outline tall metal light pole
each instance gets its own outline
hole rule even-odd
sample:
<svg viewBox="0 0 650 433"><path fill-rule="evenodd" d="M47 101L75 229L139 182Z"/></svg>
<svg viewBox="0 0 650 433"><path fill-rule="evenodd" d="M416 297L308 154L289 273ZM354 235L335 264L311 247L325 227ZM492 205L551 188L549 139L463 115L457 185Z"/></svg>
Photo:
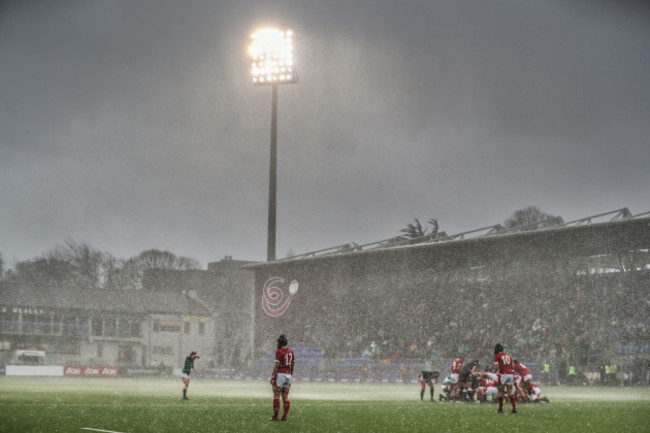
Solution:
<svg viewBox="0 0 650 433"><path fill-rule="evenodd" d="M291 30L284 31L275 29L262 29L251 35L252 42L249 49L252 59L252 76L254 85L270 85L272 90L271 131L270 154L269 187L268 222L267 261L274 261L276 257L276 233L277 181L277 110L278 84L297 83L298 79L293 59L293 34Z"/></svg>

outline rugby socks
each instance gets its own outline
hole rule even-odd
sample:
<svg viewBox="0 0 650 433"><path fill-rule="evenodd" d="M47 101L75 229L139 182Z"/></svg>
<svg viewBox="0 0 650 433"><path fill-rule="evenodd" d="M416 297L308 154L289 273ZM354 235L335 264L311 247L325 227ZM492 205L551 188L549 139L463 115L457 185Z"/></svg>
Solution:
<svg viewBox="0 0 650 433"><path fill-rule="evenodd" d="M277 419L278 417L279 410L280 406L280 399L278 398L274 398L273 401L273 419Z"/></svg>
<svg viewBox="0 0 650 433"><path fill-rule="evenodd" d="M512 408L516 410L516 400L514 396L515 395L510 395L509 398L510 402L512 406Z"/></svg>
<svg viewBox="0 0 650 433"><path fill-rule="evenodd" d="M420 395L421 393L421 400L423 400L423 398L425 390L423 389L422 388Z"/></svg>
<svg viewBox="0 0 650 433"><path fill-rule="evenodd" d="M183 389L183 397L184 399L187 398L187 389Z"/></svg>
<svg viewBox="0 0 650 433"><path fill-rule="evenodd" d="M284 400L283 403L283 415L282 419L285 420L287 420L288 415L290 407L290 401L288 400Z"/></svg>
<svg viewBox="0 0 650 433"><path fill-rule="evenodd" d="M430 395L431 401L434 401L434 390L432 387L430 390Z"/></svg>
<svg viewBox="0 0 650 433"><path fill-rule="evenodd" d="M499 411L502 411L503 405L503 397L501 396L499 396L497 400L498 400L498 407Z"/></svg>

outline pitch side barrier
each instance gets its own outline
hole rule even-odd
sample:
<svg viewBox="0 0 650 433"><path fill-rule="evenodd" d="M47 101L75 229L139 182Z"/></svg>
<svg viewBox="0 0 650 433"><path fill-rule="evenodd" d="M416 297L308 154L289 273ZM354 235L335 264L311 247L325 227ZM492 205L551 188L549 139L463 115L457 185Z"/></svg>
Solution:
<svg viewBox="0 0 650 433"><path fill-rule="evenodd" d="M248 265L255 275L255 329L254 336L255 360L274 349L277 336L286 332L290 341L303 341L310 345L322 347L329 359L344 356L361 356L355 343L362 335L414 335L423 325L437 320L446 325L433 311L444 309L444 315L451 319L465 313L464 308L477 309L477 297L485 297L488 301L505 295L517 297L528 291L538 297L531 300L533 310L545 308L542 303L547 295L560 300L576 283L577 275L604 272L631 272L650 269L650 218L635 218L609 222L442 242L394 247L383 249ZM473 326L482 334L486 348L499 337L499 329L489 330L481 322ZM559 302L557 308L562 309L564 304ZM424 330L432 334L436 329Z"/></svg>
<svg viewBox="0 0 650 433"><path fill-rule="evenodd" d="M176 373L172 367L148 367L124 366L120 367L116 366L95 366L73 365L75 366L47 365L2 365L0 368L0 375L13 376L55 376L78 377L147 377L180 375L180 368Z"/></svg>

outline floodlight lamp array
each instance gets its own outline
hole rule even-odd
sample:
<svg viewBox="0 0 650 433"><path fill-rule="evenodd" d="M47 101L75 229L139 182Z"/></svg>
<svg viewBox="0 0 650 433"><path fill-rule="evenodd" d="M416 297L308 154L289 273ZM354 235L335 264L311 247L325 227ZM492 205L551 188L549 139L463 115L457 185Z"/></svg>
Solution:
<svg viewBox="0 0 650 433"><path fill-rule="evenodd" d="M273 29L262 29L251 36L252 42L249 49L252 59L252 67L251 71L252 75L253 83L257 85L267 85L289 83L296 83L298 80L293 58L293 32L290 30L284 31Z"/></svg>

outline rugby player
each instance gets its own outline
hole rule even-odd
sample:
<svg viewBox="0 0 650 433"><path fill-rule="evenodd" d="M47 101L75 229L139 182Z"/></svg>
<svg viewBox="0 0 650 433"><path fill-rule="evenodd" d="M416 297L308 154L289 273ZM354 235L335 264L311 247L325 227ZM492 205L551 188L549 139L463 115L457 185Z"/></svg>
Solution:
<svg viewBox="0 0 650 433"><path fill-rule="evenodd" d="M186 357L182 371L181 377L184 385L183 390L183 400L190 400L187 396L187 390L189 386L190 380L190 375L192 370L196 372L194 365L194 361L200 358L196 351L192 351L188 357Z"/></svg>
<svg viewBox="0 0 650 433"><path fill-rule="evenodd" d="M289 393L291 385L295 359L293 351L287 347L288 343L286 336L280 335L277 340L277 350L275 356L274 366L270 382L273 388L273 415L268 421L278 421L279 410L280 406L280 396L282 396L283 406L283 415L280 421L287 421L290 406Z"/></svg>
<svg viewBox="0 0 650 433"><path fill-rule="evenodd" d="M434 401L434 385L433 380L439 378L439 372L437 371L424 370L419 373L418 377L418 381L421 385L421 389L420 393L421 401L423 401L423 397L425 392L426 386L428 385L430 389L430 398L433 403Z"/></svg>
<svg viewBox="0 0 650 433"><path fill-rule="evenodd" d="M498 401L498 408L497 413L503 413L503 401L507 393L507 395L512 406L512 413L517 414L515 397L513 393L514 379L514 374L513 361L511 356L504 352L504 347L500 344L496 344L495 347L494 367L497 369L499 378L498 390L499 390L497 401Z"/></svg>
<svg viewBox="0 0 650 433"><path fill-rule="evenodd" d="M453 360L451 368L451 374L450 376L452 384L451 395L451 400L458 400L460 397L460 386L461 386L459 378L460 370L462 366L463 362L462 357L457 359Z"/></svg>

